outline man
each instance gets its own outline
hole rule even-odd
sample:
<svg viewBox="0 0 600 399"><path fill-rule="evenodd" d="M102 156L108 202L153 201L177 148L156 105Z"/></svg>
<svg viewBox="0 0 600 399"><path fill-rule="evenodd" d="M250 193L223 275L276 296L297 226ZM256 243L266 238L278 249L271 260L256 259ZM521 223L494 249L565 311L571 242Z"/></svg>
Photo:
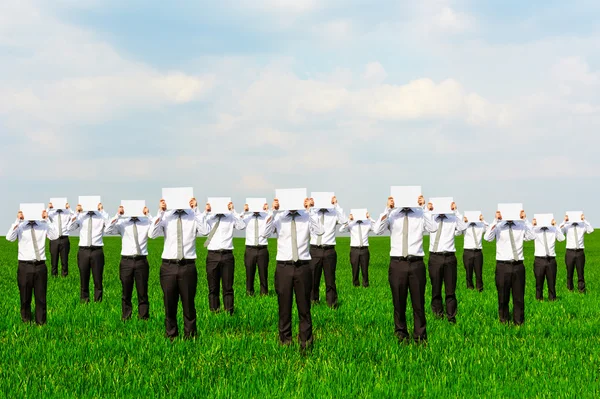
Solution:
<svg viewBox="0 0 600 399"><path fill-rule="evenodd" d="M556 222L553 218L551 227L537 227L537 219L533 218L531 227L535 235L535 249L534 272L536 283L536 299L543 302L543 297L544 281L547 280L548 288L548 298L550 302L556 300L556 292L555 288L556 284L557 266L555 248L556 241L564 241L565 237L561 229L556 227Z"/></svg>
<svg viewBox="0 0 600 399"><path fill-rule="evenodd" d="M309 212L310 201L307 197L304 202L306 211L294 210L279 212L279 202L276 198L273 203L274 214L269 216L267 220L263 237L269 237L274 231L278 231L275 279L275 289L278 297L279 313L279 338L282 345L292 344L292 306L295 292L299 321L299 335L300 349L303 353L313 344L311 309L312 272L310 266L310 259L309 244L311 235L321 236L324 232L323 225L319 223L316 215Z"/></svg>
<svg viewBox="0 0 600 399"><path fill-rule="evenodd" d="M242 215L243 221L246 227L246 245L244 258L244 262L246 270L246 293L250 296L254 296L255 291L254 287L257 265L260 284L260 294L264 296L268 294L268 267L269 263L268 240L263 236L269 209L266 202L263 207L263 212L250 212L247 203L244 207L244 212Z"/></svg>
<svg viewBox="0 0 600 399"><path fill-rule="evenodd" d="M94 302L101 302L103 298L103 274L105 263L105 259L103 249L103 234L108 221L108 214L103 210L103 206L100 202L96 211L90 211L84 212L81 205L77 205L77 212L76 216L72 218L69 227L69 232L80 228L79 248L77 257L80 274L80 301L87 304L90 300L89 284L90 278L90 269L93 276L94 286Z"/></svg>
<svg viewBox="0 0 600 399"><path fill-rule="evenodd" d="M204 214L198 211L196 198L192 198L189 203L191 210L180 209L167 211L167 205L164 199L160 200L158 215L152 224L148 234L150 238L156 238L162 234L165 238L160 271L160 283L164 295L166 336L172 340L178 336L177 311L180 297L182 303L184 322L184 338L188 339L197 335L195 299L197 286L196 253L196 237L200 234L206 234L208 229Z"/></svg>
<svg viewBox="0 0 600 399"><path fill-rule="evenodd" d="M457 302L456 298L457 270L457 264L455 242L455 236L459 234L465 228L462 216L458 213L456 205L453 201L451 205L452 214L444 214L432 215L434 221L437 225L436 231L430 235L430 252L428 269L432 288L432 296L431 307L434 314L437 318L444 318L444 304L442 300L442 284L444 287L445 293L446 315L449 323L456 324ZM429 203L428 208L429 212L434 211L433 203Z"/></svg>
<svg viewBox="0 0 600 399"><path fill-rule="evenodd" d="M367 220L355 220L352 214L349 215L349 222L344 223L339 230L341 233L350 232L351 237L350 248L350 261L352 269L352 274L353 286L359 287L360 283L359 276L362 271L363 287L369 287L369 283L368 270L370 261L369 242L368 238L369 232L373 231L373 226L374 222L371 218L368 211L366 215Z"/></svg>
<svg viewBox="0 0 600 399"><path fill-rule="evenodd" d="M117 213L105 229L106 235L117 234L122 235L122 242L121 259L119 269L120 278L122 285L122 321L132 318L132 295L134 283L136 287L138 303L138 318L146 321L149 317L148 282L149 277L148 250L148 236L153 220L147 207L143 208L144 217L121 218L125 212L124 206L120 206Z"/></svg>
<svg viewBox="0 0 600 399"><path fill-rule="evenodd" d="M47 319L47 279L46 252L46 236L51 242L59 238L59 233L55 225L48 220L47 210L42 212L42 221L38 222L34 221L25 222L23 212L19 211L15 222L10 228L5 238L11 242L18 240L18 261L17 280L20 296L20 308L21 318L24 323L30 323L32 319L31 303L33 294L35 298L35 323L39 325L45 324Z"/></svg>
<svg viewBox="0 0 600 399"><path fill-rule="evenodd" d="M501 212L497 210L495 221L488 227L484 239L490 242L496 239L496 285L498 292L498 310L500 323L507 324L510 318L509 305L512 292L513 308L513 320L515 325L520 325L524 323L525 270L524 266L523 245L524 241L534 240L535 236L526 219L525 211L521 211L521 221L503 221Z"/></svg>
<svg viewBox="0 0 600 399"><path fill-rule="evenodd" d="M407 208L395 208L394 198L389 196L386 209L377 220L373 229L376 235L382 235L387 228L390 232L390 240L391 244L389 274L389 282L391 287L394 310L395 334L400 342L408 342L409 337L406 320L407 295L410 291L414 320L414 327L413 338L416 343L425 343L427 339L425 311L425 300L426 274L424 261L423 240L424 232L434 233L437 229L430 216L426 214L421 207ZM424 200L419 196L419 204Z"/></svg>
<svg viewBox="0 0 600 399"><path fill-rule="evenodd" d="M324 230L323 235L311 235L310 245L311 269L313 272L312 303L320 303L320 286L322 273L325 275L326 295L326 300L329 307L335 309L338 305L338 299L336 281L337 254L335 249L336 241L335 233L337 224L343 225L347 221L342 209L338 204L337 198L334 195L331 200L334 209L331 210L323 208L317 211L311 208L311 212L316 215ZM314 202L311 198L311 207L314 206Z"/></svg>
<svg viewBox="0 0 600 399"><path fill-rule="evenodd" d="M584 234L591 234L594 230L590 223L586 219L582 213L580 222L576 220L570 221L568 216L565 216L564 222L561 224L560 228L566 237L567 242L566 247L565 261L567 269L567 287L569 291L573 291L574 287L573 282L574 269L577 268L578 280L578 290L581 294L586 292L586 287L584 274L585 262L584 239Z"/></svg>
<svg viewBox="0 0 600 399"><path fill-rule="evenodd" d="M224 310L233 316L234 311L234 291L233 287L234 279L234 271L235 261L233 253L233 239L234 229L240 230L244 230L246 226L240 216L235 213L233 203L229 202L228 207L229 213L223 214L209 214L211 211L211 206L208 202L206 205L206 223L208 228L206 232L209 235L203 245L208 249L206 261L206 272L207 274L209 307L212 312L216 312L220 311L220 285L222 285Z"/></svg>
<svg viewBox="0 0 600 399"><path fill-rule="evenodd" d="M52 276L58 276L58 263L60 258L62 269L61 273L62 277L66 277L68 274L68 263L70 251L70 243L68 227L69 221L75 214L70 208L69 202L65 204L63 209L54 209L53 203L49 203L47 212L50 220L56 225L59 235L59 239L50 241L51 269Z"/></svg>
<svg viewBox="0 0 600 399"><path fill-rule="evenodd" d="M464 217L464 221L462 234L464 234L463 261L466 273L466 279L467 289L472 290L476 288L478 292L483 292L483 276L482 271L484 259L483 261L482 242L483 236L489 224L484 219L481 214L478 221L471 221ZM476 285L473 285L473 273L475 273Z"/></svg>

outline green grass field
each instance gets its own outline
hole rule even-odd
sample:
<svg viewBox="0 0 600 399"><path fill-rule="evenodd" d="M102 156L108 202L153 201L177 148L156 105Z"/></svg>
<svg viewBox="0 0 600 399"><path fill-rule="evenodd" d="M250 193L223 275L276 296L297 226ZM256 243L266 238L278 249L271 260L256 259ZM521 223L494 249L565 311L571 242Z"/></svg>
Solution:
<svg viewBox="0 0 600 399"><path fill-rule="evenodd" d="M199 336L194 341L164 339L164 311L159 280L159 269L162 240L150 241L150 321L120 321L121 286L118 275L120 238L106 238L106 258L104 303L79 304L79 275L76 263L76 246L71 250L70 275L66 278L50 278L48 290L48 322L46 326L25 325L20 321L18 288L16 283L17 245L1 239L0 246L0 394L4 397L258 397L442 397L474 396L495 397L599 397L600 390L600 234L586 236L586 267L587 295L566 291L563 243L559 244L558 302L536 302L532 243L526 243L527 280L525 324L520 327L501 325L497 319L497 295L494 283L495 244L485 243L484 292L467 291L459 248L458 301L457 325L434 319L429 307L430 285L426 296L429 345L399 345L393 334L393 312L387 276L389 257L389 237L371 238L370 288L352 287L349 260L349 238L339 238L337 278L340 308L334 311L322 304L313 308L315 343L313 351L306 357L300 355L297 343L289 347L278 346L277 323L277 302L273 287L275 241L271 239L270 297L246 297L242 239L236 239L235 316L209 313L202 241L198 241L199 284L196 298ZM409 325L412 329L412 312L408 309ZM297 335L297 319L294 315L294 334ZM463 239L459 237L456 244L461 248ZM320 294L324 298L323 281Z"/></svg>

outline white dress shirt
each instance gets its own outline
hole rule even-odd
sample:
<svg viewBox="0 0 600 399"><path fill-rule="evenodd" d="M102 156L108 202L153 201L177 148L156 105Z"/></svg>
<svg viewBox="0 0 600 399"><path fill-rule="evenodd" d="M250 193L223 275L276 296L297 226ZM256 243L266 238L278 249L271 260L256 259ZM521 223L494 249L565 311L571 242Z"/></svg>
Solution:
<svg viewBox="0 0 600 399"><path fill-rule="evenodd" d="M169 210L167 211L160 211L153 222L148 234L150 238L154 238L164 235L164 248L162 254L162 259L177 260L177 232L178 216L175 210ZM208 227L204 213L195 208L194 210L186 209L181 216L182 226L182 233L183 255L183 259L196 259L196 237L208 234Z"/></svg>
<svg viewBox="0 0 600 399"><path fill-rule="evenodd" d="M510 236L509 226L507 221L494 221L488 228L485 235L485 240L490 242L496 239L496 261L505 261L524 260L523 249L523 245L524 241L530 241L535 239L535 235L528 221L515 221L512 227L513 234L516 252L517 252L517 259L514 259L514 256Z"/></svg>
<svg viewBox="0 0 600 399"><path fill-rule="evenodd" d="M333 209L325 210L324 214L321 209L311 208L310 212L315 215L319 223L323 215L323 222L324 232L321 239L321 245L336 245L336 225L346 223L347 219L341 207L337 204L335 204ZM317 245L319 240L317 235L311 234L310 245Z"/></svg>
<svg viewBox="0 0 600 399"><path fill-rule="evenodd" d="M108 215L106 212L94 211L94 215L90 217L89 213L85 211L76 214L71 220L69 227L68 228L70 232L80 228L79 247L99 246L103 246L103 238L104 230L108 222ZM88 226L91 220L92 226L92 241L88 243Z"/></svg>
<svg viewBox="0 0 600 399"><path fill-rule="evenodd" d="M232 213L220 214L220 223L207 248L209 251L216 250L233 250L233 241L234 229L243 230L247 227L239 215L234 212L230 212ZM205 235L207 235L211 233L219 219L219 215L215 214L207 213L205 217L208 225L208 230Z"/></svg>
<svg viewBox="0 0 600 399"><path fill-rule="evenodd" d="M71 218L75 216L75 212L70 209L64 209L59 213L57 209L53 208L51 209L47 209L49 219L56 225L58 230L58 218L60 218L61 226L61 231L59 231L59 236L69 236L69 231L68 226Z"/></svg>
<svg viewBox="0 0 600 399"><path fill-rule="evenodd" d="M455 236L460 235L465 228L465 224L461 215L457 212L450 214L444 214L445 218L443 220L441 232L439 223L441 219L441 215L435 214L431 214L432 221L437 227L437 231L430 234L430 244L429 249L430 253L434 251L435 242L439 233L440 238L436 252L456 252L455 241Z"/></svg>
<svg viewBox="0 0 600 399"><path fill-rule="evenodd" d="M50 240L56 240L59 236L57 227L49 221L36 221L34 226L29 225L29 221L23 221L17 220L10 228L6 236L7 241L13 242L18 239L18 261L36 261L35 247L31 230L33 227L40 260L46 261L46 237Z"/></svg>
<svg viewBox="0 0 600 399"><path fill-rule="evenodd" d="M361 228L362 238L359 234L358 221L354 220L343 224L339 230L341 233L350 232L351 239L350 246L353 247L360 247L361 243L363 247L369 247L369 242L368 238L369 232L373 231L373 226L375 222L371 219L361 221Z"/></svg>
<svg viewBox="0 0 600 399"><path fill-rule="evenodd" d="M274 212L273 216L268 218L265 228L264 237L271 235L275 230L278 232L276 261L292 261L292 242L291 225L292 217L289 211L283 211L281 212ZM311 260L309 249L310 239L311 235L319 235L324 233L323 227L317 219L317 215L303 210L298 210L298 214L295 218L298 255L298 260Z"/></svg>
<svg viewBox="0 0 600 399"><path fill-rule="evenodd" d="M594 230L590 223L587 220L577 221L577 241L575 238L575 230L573 227L576 222L563 222L560 226L560 228L566 237L566 249L584 249L584 234L588 234L593 232Z"/></svg>
<svg viewBox="0 0 600 399"><path fill-rule="evenodd" d="M148 245L149 231L154 220L149 214L148 217L139 217L136 223L137 235L138 243L140 248L140 252L138 255L134 235L134 223L131 217L119 218L119 215L117 215L111 219L105 229L105 234L107 235L118 234L122 236L122 246L121 255L123 256L148 255Z"/></svg>
<svg viewBox="0 0 600 399"><path fill-rule="evenodd" d="M264 233L267 219L272 214L269 212L260 212L257 217L254 212L247 212L241 215L242 219L246 226L246 236L245 245L250 246L254 246L258 245L263 246L268 244L268 240L264 237ZM255 233L256 231L255 227L258 223L258 237Z"/></svg>
<svg viewBox="0 0 600 399"><path fill-rule="evenodd" d="M558 228L554 226L547 227L546 230L542 227L538 227L530 226L534 233L535 237L535 251L534 256L539 257L556 257L555 247L556 241L565 241L565 236L562 231ZM544 230L546 233L546 239L548 247L548 251L546 251L546 247L544 239Z"/></svg>
<svg viewBox="0 0 600 399"><path fill-rule="evenodd" d="M409 208L413 211L408 213L408 256L424 256L423 245L423 236L425 231L432 233L437 230L437 226L432 220L431 215L425 213L421 207ZM382 235L387 228L390 232L390 237L391 245L390 256L403 256L403 230L405 211L401 208L397 208L391 209L387 208L385 212L381 214L373 228L375 234Z"/></svg>
<svg viewBox="0 0 600 399"><path fill-rule="evenodd" d="M483 236L489 224L487 222L476 221L478 222L474 222L464 223L464 230L461 232L464 236L464 240L463 249L477 249L481 250L482 246Z"/></svg>

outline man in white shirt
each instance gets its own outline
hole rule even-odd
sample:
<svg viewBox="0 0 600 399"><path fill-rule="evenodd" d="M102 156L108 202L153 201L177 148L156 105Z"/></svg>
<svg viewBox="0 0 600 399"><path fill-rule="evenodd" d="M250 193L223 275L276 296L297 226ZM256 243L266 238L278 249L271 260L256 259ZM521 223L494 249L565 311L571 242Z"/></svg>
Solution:
<svg viewBox="0 0 600 399"><path fill-rule="evenodd" d="M66 277L68 274L68 263L70 251L70 243L68 227L69 221L74 215L74 213L70 208L69 202L65 204L63 209L54 209L53 203L49 203L47 211L49 219L56 225L59 233L59 239L50 241L51 269L52 276L58 276L58 263L60 258L62 269L61 273L62 277Z"/></svg>
<svg viewBox="0 0 600 399"><path fill-rule="evenodd" d="M567 215L564 221L561 225L560 228L566 237L567 242L566 247L565 261L567 270L567 287L569 291L573 291L574 287L573 282L573 277L575 268L577 269L578 279L578 290L581 294L586 292L586 287L584 274L585 262L584 239L584 234L591 234L594 230L590 223L586 219L582 213L580 221L575 220L570 221Z"/></svg>
<svg viewBox="0 0 600 399"><path fill-rule="evenodd" d="M149 317L148 283L149 275L149 266L147 258L148 252L148 236L153 220L146 206L143 210L143 214L147 217L136 217L122 218L125 212L124 206L120 206L117 213L105 228L105 235L118 234L122 237L121 259L119 269L120 278L122 285L122 320L129 320L132 316L132 295L134 283L136 287L138 303L138 318L146 321Z"/></svg>
<svg viewBox="0 0 600 399"><path fill-rule="evenodd" d="M478 221L471 221L464 217L464 222L462 234L464 234L463 255L463 261L466 273L466 279L467 289L472 290L476 288L478 292L483 292L483 275L482 270L484 261L482 247L483 236L489 224L484 219L481 214ZM476 286L473 285L473 272L475 274Z"/></svg>
<svg viewBox="0 0 600 399"><path fill-rule="evenodd" d="M369 283L368 270L370 261L369 242L368 238L369 232L373 231L373 224L375 223L370 217L368 211L366 215L367 220L355 220L352 214L349 215L349 221L343 224L339 230L342 233L350 232L351 237L350 248L350 261L352 269L352 276L353 284L356 288L360 286L360 281L359 276L362 271L363 287L369 287Z"/></svg>
<svg viewBox="0 0 600 399"><path fill-rule="evenodd" d="M268 269L269 261L268 242L267 238L263 237L266 221L269 216L268 204L264 203L263 212L250 212L247 203L241 218L246 226L246 245L244 257L244 262L246 270L246 291L249 296L254 296L255 291L254 285L257 267L258 265L258 270L260 286L260 295L268 295Z"/></svg>
<svg viewBox="0 0 600 399"><path fill-rule="evenodd" d="M333 206L333 210L323 209L316 210L312 208L309 210L315 215L325 230L323 236L311 235L310 246L311 264L311 268L313 272L313 282L311 298L313 303L320 303L320 286L322 273L325 275L326 295L326 299L328 306L335 309L338 305L338 298L336 282L337 253L335 249L336 241L336 227L338 224L342 225L347 221L342 209L338 204L337 198L333 196L331 202ZM311 198L311 206L315 205Z"/></svg>
<svg viewBox="0 0 600 399"><path fill-rule="evenodd" d="M72 218L69 227L69 232L80 228L79 247L77 256L80 275L80 301L86 303L90 301L89 283L90 277L90 271L93 276L94 286L94 301L101 302L103 298L103 274L105 263L105 259L103 249L103 238L104 230L108 221L108 215L104 210L102 204L100 203L97 211L90 211L84 212L80 204L77 207L77 212L76 216Z"/></svg>
<svg viewBox="0 0 600 399"><path fill-rule="evenodd" d="M164 199L160 201L158 214L154 220L148 234L150 238L154 239L161 235L165 236L160 273L160 281L164 296L166 337L172 340L178 336L177 312L180 297L182 303L184 322L184 338L190 338L197 335L195 297L197 288L196 249L196 236L207 234L208 229L204 213L198 211L196 198L192 198L189 203L191 209L180 209L167 211L167 205Z"/></svg>
<svg viewBox="0 0 600 399"><path fill-rule="evenodd" d="M538 227L536 219L534 217L531 227L535 235L535 249L534 272L536 283L536 299L543 302L543 297L544 281L547 280L548 288L548 298L550 302L556 300L556 284L557 266L555 248L556 241L564 241L565 237L561 230L556 227L556 222L553 218L551 227Z"/></svg>
<svg viewBox="0 0 600 399"><path fill-rule="evenodd" d="M510 318L509 305L512 291L513 309L513 320L516 326L524 323L525 270L524 266L523 245L524 241L530 241L535 239L535 235L526 219L525 211L521 211L521 221L503 221L501 212L497 211L495 220L487 229L484 239L490 242L496 240L496 285L498 292L498 307L499 319L501 323L508 323Z"/></svg>
<svg viewBox="0 0 600 399"><path fill-rule="evenodd" d="M452 214L431 214L434 223L437 224L437 230L430 235L429 260L428 268L432 290L432 296L431 307L432 311L437 318L444 318L444 304L442 298L442 285L444 286L445 294L446 314L448 321L452 324L456 323L457 304L456 295L457 273L457 264L455 242L455 236L459 234L465 228L462 216L457 211L456 203L452 202L451 206ZM432 203L428 203L428 212L433 212L434 208Z"/></svg>
<svg viewBox="0 0 600 399"><path fill-rule="evenodd" d="M20 296L20 310L22 321L29 324L32 320L31 302L33 293L35 300L35 323L39 325L45 324L47 319L47 280L48 276L46 262L46 236L51 242L59 238L59 234L55 225L48 220L47 211L42 212L42 221L25 221L23 213L19 211L15 222L10 228L5 238L11 242L18 240L18 262L17 279Z"/></svg>
<svg viewBox="0 0 600 399"><path fill-rule="evenodd" d="M239 230L244 230L246 226L240 216L236 214L232 203L230 202L228 206L229 213L223 214L210 214L212 208L208 202L206 205L206 221L208 229L205 233L209 235L203 245L208 249L206 260L206 269L208 285L208 291L209 307L212 312L216 312L220 311L220 285L222 285L223 295L223 306L225 311L232 315L234 312L234 291L233 287L234 279L234 271L235 261L233 253L233 239L234 229Z"/></svg>
<svg viewBox="0 0 600 399"><path fill-rule="evenodd" d="M376 235L382 235L386 229L390 231L390 239L391 247L390 256L389 279L394 307L395 334L401 342L407 342L409 338L406 320L407 295L410 291L414 320L414 328L413 337L416 343L427 341L425 310L426 273L424 264L423 237L425 232L434 233L438 227L432 222L431 215L427 215L421 207L405 208L395 208L394 198L389 196L386 209L379 217L373 228ZM418 200L422 202L422 195Z"/></svg>
<svg viewBox="0 0 600 399"><path fill-rule="evenodd" d="M279 202L276 198L273 203L274 214L269 216L267 220L263 237L269 237L274 231L278 232L275 279L275 289L278 297L279 315L279 338L282 345L292 344L292 307L295 294L299 320L299 339L301 352L305 352L313 343L311 308L312 271L310 267L310 257L309 244L311 235L322 235L324 230L316 215L309 212L310 201L307 197L304 202L305 210L295 210L278 212L279 208Z"/></svg>

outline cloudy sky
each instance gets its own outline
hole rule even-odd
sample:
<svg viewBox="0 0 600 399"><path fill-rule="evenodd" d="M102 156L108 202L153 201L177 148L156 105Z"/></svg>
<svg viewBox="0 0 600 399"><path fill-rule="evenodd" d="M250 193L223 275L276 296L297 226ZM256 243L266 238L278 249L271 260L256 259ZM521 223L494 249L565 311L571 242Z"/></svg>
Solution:
<svg viewBox="0 0 600 399"><path fill-rule="evenodd" d="M155 213L162 187L193 186L197 197L232 196L239 210L246 196L273 196L275 188L307 187L309 191L335 191L343 208L367 207L377 214L383 209L391 185L422 185L425 196L454 196L461 210L482 209L490 220L498 202L523 202L529 214L583 209L593 225L600 226L600 154L600 2L593 0L500 1L448 0L395 1L359 0L224 0L220 1L2 0L0 7L0 195L1 221L8 229L20 202L45 202L51 197L66 196L75 204L79 195L101 195L111 215L121 199L146 199Z"/></svg>

